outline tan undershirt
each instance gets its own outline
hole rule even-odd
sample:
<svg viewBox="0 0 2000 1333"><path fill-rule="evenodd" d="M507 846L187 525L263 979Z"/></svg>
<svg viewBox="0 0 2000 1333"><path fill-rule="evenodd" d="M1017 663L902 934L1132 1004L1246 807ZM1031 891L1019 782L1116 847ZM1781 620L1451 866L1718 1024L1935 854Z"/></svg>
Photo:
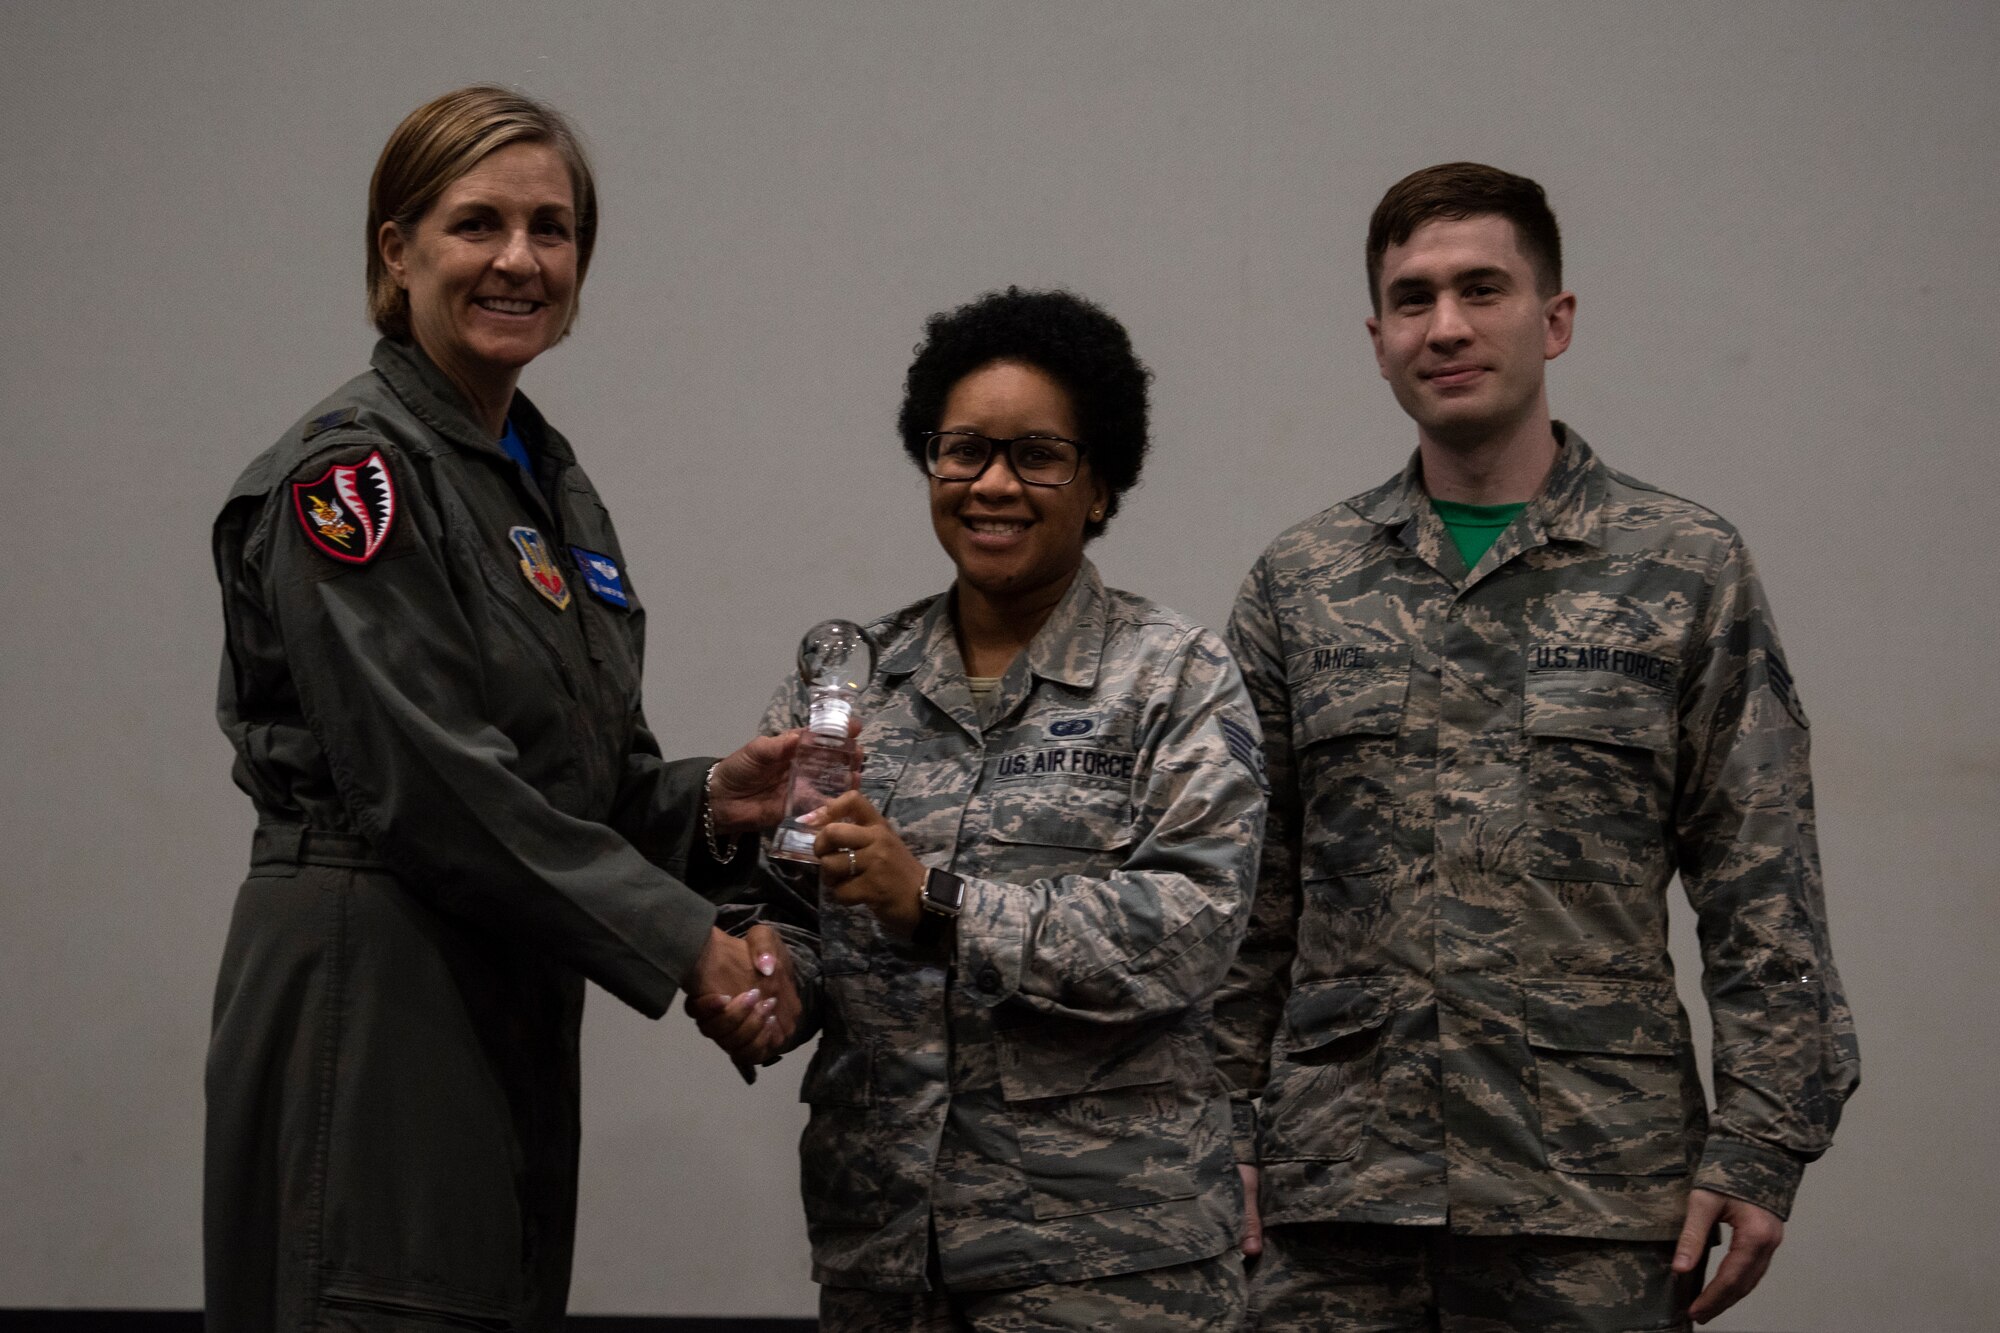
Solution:
<svg viewBox="0 0 2000 1333"><path fill-rule="evenodd" d="M965 678L982 727L992 722L1002 677L969 677Z"/></svg>

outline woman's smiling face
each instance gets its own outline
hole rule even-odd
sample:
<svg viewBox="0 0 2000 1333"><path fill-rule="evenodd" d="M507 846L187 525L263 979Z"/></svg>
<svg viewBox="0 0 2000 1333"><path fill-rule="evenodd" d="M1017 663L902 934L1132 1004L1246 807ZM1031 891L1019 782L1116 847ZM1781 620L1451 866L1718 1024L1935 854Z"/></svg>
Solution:
<svg viewBox="0 0 2000 1333"><path fill-rule="evenodd" d="M380 239L385 264L409 295L411 333L427 355L456 378L473 383L513 374L560 339L569 321L579 283L573 182L561 155L550 145L528 142L496 149L450 184L407 235L386 223Z"/></svg>
<svg viewBox="0 0 2000 1333"><path fill-rule="evenodd" d="M1043 603L1060 594L1082 562L1087 519L1108 500L1108 490L1091 471L1087 451L1073 482L1057 487L1024 485L1001 450L997 450L983 473L972 481L929 480L931 514L935 533L957 568L959 584L1001 607L1011 602ZM1068 393L1048 374L1023 362L1000 360L966 374L948 392L936 429L969 431L998 440L1035 434L1077 440L1077 421Z"/></svg>

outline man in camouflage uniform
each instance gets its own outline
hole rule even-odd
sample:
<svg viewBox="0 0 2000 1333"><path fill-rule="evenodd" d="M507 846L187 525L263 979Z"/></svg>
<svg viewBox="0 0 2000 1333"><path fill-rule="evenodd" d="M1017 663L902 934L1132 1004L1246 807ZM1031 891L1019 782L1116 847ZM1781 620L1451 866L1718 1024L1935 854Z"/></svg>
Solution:
<svg viewBox="0 0 2000 1333"><path fill-rule="evenodd" d="M1569 345L1575 302L1561 287L1557 227L1537 184L1463 162L1417 172L1385 195L1370 226L1371 333L1381 371L1418 427L1418 452L1401 476L1295 526L1270 545L1243 585L1228 635L1260 713L1273 792L1252 927L1217 1004L1224 1071L1237 1094L1238 1149L1265 1225L1251 1308L1263 1329L1662 1329L1709 1318L1755 1286L1777 1243L1805 1164L1823 1153L1859 1070L1850 1016L1828 946L1807 764L1807 724L1750 560L1737 533L1715 513L1613 471L1547 411L1544 366ZM1667 951L1667 885L1678 871L1697 916L1714 1039L1715 1114L1708 1116ZM1731 1227L1730 1251L1690 1311L1716 1222Z"/></svg>
<svg viewBox="0 0 2000 1333"><path fill-rule="evenodd" d="M1215 1079L1212 996L1243 933L1265 804L1252 708L1220 638L1141 598L1104 586L1088 561L983 708L967 684L947 593L870 626L883 655L863 700L861 788L826 808L821 838L828 894L794 906L817 926L818 948L792 950L806 1012L800 1031L823 1030L800 1091L811 1116L801 1141L802 1187L825 1330L1234 1328L1244 1305L1237 1246L1243 1214L1227 1096ZM963 884L956 919L920 913L915 887L933 867ZM804 689L783 686L763 725L773 734L805 721ZM897 907L856 899L903 876Z"/></svg>

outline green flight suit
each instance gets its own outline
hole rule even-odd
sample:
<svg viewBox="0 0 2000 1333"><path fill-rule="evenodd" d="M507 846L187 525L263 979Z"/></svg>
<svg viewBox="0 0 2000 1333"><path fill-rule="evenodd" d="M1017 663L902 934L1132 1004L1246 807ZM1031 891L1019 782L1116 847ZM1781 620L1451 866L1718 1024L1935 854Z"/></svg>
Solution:
<svg viewBox="0 0 2000 1333"><path fill-rule="evenodd" d="M413 346L383 340L365 373L322 402L243 472L216 521L213 540L227 635L217 711L259 822L218 980L208 1074L205 1246L209 1328L557 1328L566 1302L576 1197L580 1021L586 977L650 1016L662 1014L704 946L716 910L687 883L724 884L698 833L706 759L664 763L640 710L643 615L609 517L566 442L517 394L511 417L540 462L534 482L473 424L444 376Z"/></svg>

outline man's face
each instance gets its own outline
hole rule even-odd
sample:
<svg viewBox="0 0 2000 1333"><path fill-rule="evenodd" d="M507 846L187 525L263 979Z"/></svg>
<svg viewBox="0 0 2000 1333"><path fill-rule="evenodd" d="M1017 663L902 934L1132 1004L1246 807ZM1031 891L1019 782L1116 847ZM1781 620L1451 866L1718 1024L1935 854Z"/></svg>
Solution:
<svg viewBox="0 0 2000 1333"><path fill-rule="evenodd" d="M1469 447L1505 434L1544 409L1544 365L1568 347L1576 302L1569 292L1545 298L1538 293L1534 267L1521 250L1514 225L1502 216L1489 214L1425 222L1402 244L1389 247L1382 257L1380 313L1367 321L1380 371L1399 403L1428 439L1448 447Z"/></svg>

